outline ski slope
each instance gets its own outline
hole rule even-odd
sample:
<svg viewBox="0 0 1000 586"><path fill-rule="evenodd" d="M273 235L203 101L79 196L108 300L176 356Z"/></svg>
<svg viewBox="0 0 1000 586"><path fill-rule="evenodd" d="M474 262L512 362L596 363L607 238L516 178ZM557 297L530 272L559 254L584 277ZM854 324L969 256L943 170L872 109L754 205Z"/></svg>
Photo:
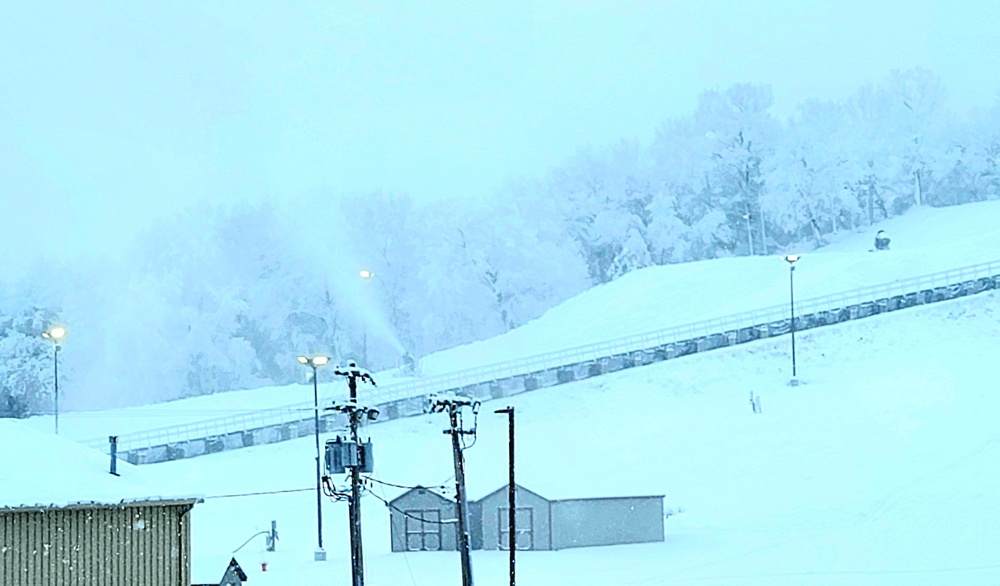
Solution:
<svg viewBox="0 0 1000 586"><path fill-rule="evenodd" d="M467 368L531 356L542 351L566 349L785 303L789 297L788 266L779 255L760 257L739 257L653 267L630 273L615 281L591 289L548 311L545 315L504 335L440 352L422 359L423 374L439 374ZM796 298L805 299L1000 259L1000 201L949 208L922 208L878 225L892 237L892 250L871 254L875 232L846 236L834 244L804 255L796 266L795 280Z"/></svg>
<svg viewBox="0 0 1000 586"><path fill-rule="evenodd" d="M990 293L806 332L799 337L800 387L788 387L788 340L772 339L625 371L486 404L480 414L478 442L467 453L470 495L474 499L506 482L506 419L491 412L507 403L517 408L517 481L548 498L665 493L665 507L677 513L667 518L665 543L519 554L519 583L591 586L683 584L811 585L1000 584L996 544L1000 542L1000 428L1000 396L996 392L996 351L1000 344L1000 294ZM209 499L194 509L193 527L196 579L217 579L232 550L276 519L281 537L277 553L264 553L262 538L236 555L256 585L348 583L350 574L345 504L324 502L328 563L315 563L315 494L308 492ZM313 480L314 441L304 439L143 467L141 472L164 492L213 496L311 487ZM390 421L365 428L375 441L376 478L399 484L447 485L453 469L443 414ZM460 582L457 553L389 553L388 510L369 494L362 505L368 585L437 585ZM506 552L473 552L477 585L506 585ZM761 395L763 414L753 414L748 404L750 392ZM401 491L383 486L375 493L390 500Z"/></svg>
<svg viewBox="0 0 1000 586"><path fill-rule="evenodd" d="M783 303L788 300L788 268L778 255L763 257L739 257L648 268L631 273L615 281L591 289L546 312L543 316L504 335L436 353L421 359L423 376L431 376L652 331ZM846 234L827 247L807 254L796 264L796 298L804 299L1000 259L1000 202L987 202L948 208L921 208L878 225L890 234L893 250L871 254L874 233ZM111 411L67 413L60 417L60 430L69 437L85 440L223 417L240 412L275 408L312 401L311 385L303 384L238 391ZM345 393L343 382L320 384L321 402ZM394 371L376 374L382 386L406 379ZM44 429L52 429L51 417L35 417L30 422Z"/></svg>

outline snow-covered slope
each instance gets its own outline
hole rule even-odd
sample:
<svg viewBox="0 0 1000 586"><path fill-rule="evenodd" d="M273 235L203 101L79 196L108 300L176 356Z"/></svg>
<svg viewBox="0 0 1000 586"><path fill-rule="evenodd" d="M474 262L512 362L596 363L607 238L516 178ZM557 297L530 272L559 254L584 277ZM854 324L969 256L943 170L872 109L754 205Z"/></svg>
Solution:
<svg viewBox="0 0 1000 586"><path fill-rule="evenodd" d="M636 271L610 283L595 287L549 311L543 316L502 336L439 352L422 359L423 374L430 376L636 334L787 302L788 294L788 268L778 255L766 257L743 257L657 267ZM804 299L983 262L1000 259L1000 201L945 208L922 208L879 225L892 237L892 251L871 253L874 234L845 234L832 245L804 256L796 272L796 295ZM312 389L306 384L231 392L115 411L70 413L60 419L65 434L78 439L88 439L222 417L236 412L257 410L311 401ZM320 385L321 394L326 398L343 392L343 382ZM383 386L402 379L393 371L376 376ZM32 418L33 424L49 430L50 417Z"/></svg>
<svg viewBox="0 0 1000 586"><path fill-rule="evenodd" d="M1000 342L1000 294L988 294L802 333L799 348L801 387L788 387L788 340L774 339L640 368L506 399L517 411L518 482L549 497L666 494L666 508L681 512L668 518L666 543L522 554L518 563L519 581L532 584L620 585L637 584L935 584L992 585L1000 582L995 546L1000 540L1000 433L995 358ZM195 508L193 532L198 564L213 562L275 519L281 533L278 553L265 554L262 540L237 555L255 585L345 583L349 577L345 504L325 503L327 564L310 562L315 543L315 496L307 492L213 499ZM176 491L219 495L311 487L313 480L313 440L303 439L142 468ZM376 478L399 484L445 485L453 474L444 415L433 415L388 422L368 428L376 447ZM431 585L458 582L458 554L389 554L388 512L374 497L364 498L364 530L368 585ZM506 482L506 421L490 403L480 414L478 443L467 453L470 491L477 496ZM474 552L474 569L480 586L506 585L506 553ZM748 404L751 391L762 397L763 414L754 414ZM390 499L400 490L378 486L374 493Z"/></svg>
<svg viewBox="0 0 1000 586"><path fill-rule="evenodd" d="M501 336L437 353L422 360L424 374L436 374L530 356L545 350L560 350L788 302L788 267L779 255L764 257L740 257L648 268L633 272L613 282L595 287L556 307L538 319ZM891 251L870 254L875 233L851 235L826 248L804 255L796 267L796 296L805 299L1000 259L1000 201L951 208L918 210L879 225L893 238Z"/></svg>

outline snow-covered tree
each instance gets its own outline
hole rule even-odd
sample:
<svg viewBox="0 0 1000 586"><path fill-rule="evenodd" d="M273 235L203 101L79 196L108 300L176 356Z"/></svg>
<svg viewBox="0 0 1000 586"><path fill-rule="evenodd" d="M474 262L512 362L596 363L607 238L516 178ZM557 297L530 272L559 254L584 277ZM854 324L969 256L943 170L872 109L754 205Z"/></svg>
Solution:
<svg viewBox="0 0 1000 586"><path fill-rule="evenodd" d="M764 168L773 154L780 126L770 112L774 98L769 87L738 83L724 92L709 91L700 95L698 108L694 116L695 126L703 135L706 154L712 162L710 172L712 185L711 192L717 208L726 214L728 225L741 235L746 247L737 242L729 243L736 249L742 249L751 254L766 254L771 247L767 231L768 220L761 206L761 197L765 194Z"/></svg>
<svg viewBox="0 0 1000 586"><path fill-rule="evenodd" d="M825 243L825 236L852 226L843 219L856 217L860 212L857 201L847 188L847 170L854 146L850 141L852 136L847 129L843 108L837 103L812 100L802 104L780 143L766 172L766 178L769 188L761 203L786 242L809 238L817 248Z"/></svg>
<svg viewBox="0 0 1000 586"><path fill-rule="evenodd" d="M463 236L467 247L475 251L469 258L473 269L494 300L493 311L497 313L505 330L513 329L538 316L547 308L585 289L588 282L587 265L573 240L556 226L539 221L538 203L533 203L528 192L518 190L518 186L510 186L505 192L474 209L467 218ZM626 256L622 251L617 258L620 262Z"/></svg>
<svg viewBox="0 0 1000 586"><path fill-rule="evenodd" d="M32 306L19 308L0 308L0 417L24 417L34 413L51 411L54 369L53 364L53 348L51 343L43 339L40 335L55 321L56 311Z"/></svg>
<svg viewBox="0 0 1000 586"><path fill-rule="evenodd" d="M581 250L588 263L591 277L595 283L607 282L626 272L653 264L652 256L646 236L646 229L651 220L648 208L654 192L648 173L642 162L642 154L636 142L623 142L606 151L582 150L566 164L554 170L549 184L550 196L560 208L562 218L570 234L578 241Z"/></svg>
<svg viewBox="0 0 1000 586"><path fill-rule="evenodd" d="M900 175L897 179L901 191L909 187L912 194L912 204L918 206L925 205L928 195L933 189L934 183L949 167L946 153L950 150L947 138L941 136L942 124L947 122L943 115L943 107L947 94L939 78L928 69L917 68L891 72L886 84L886 90L892 101L894 116L892 120L894 134L892 142L901 164Z"/></svg>

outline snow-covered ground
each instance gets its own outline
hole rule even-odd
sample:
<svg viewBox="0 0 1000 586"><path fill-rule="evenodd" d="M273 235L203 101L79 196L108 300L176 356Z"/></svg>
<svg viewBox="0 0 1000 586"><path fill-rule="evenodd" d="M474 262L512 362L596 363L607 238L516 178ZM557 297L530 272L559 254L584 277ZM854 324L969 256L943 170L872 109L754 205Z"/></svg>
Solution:
<svg viewBox="0 0 1000 586"><path fill-rule="evenodd" d="M768 257L743 257L657 267L636 271L611 283L593 288L547 312L544 316L504 335L440 352L421 359L425 377L651 331L782 303L787 299L788 267L777 255ZM921 208L879 225L892 237L892 251L871 254L874 233L844 235L833 244L803 257L796 272L796 294L804 299L1000 259L1000 201L945 208ZM303 384L239 391L111 411L65 413L59 425L64 435L83 440L223 417L234 413L281 407L292 403L312 401L312 387ZM331 397L343 392L343 382L320 384L322 397ZM377 381L384 386L403 379L393 372L378 373ZM52 429L51 417L36 417L30 423L44 429Z"/></svg>
<svg viewBox="0 0 1000 586"><path fill-rule="evenodd" d="M1000 396L996 391L996 353L1000 343L1000 295L993 293L807 332L799 336L800 387L788 387L788 340L774 339L644 367L485 404L480 415L478 443L467 452L470 493L474 498L506 482L506 419L491 412L507 403L517 407L518 481L548 497L666 494L666 508L683 511L667 519L665 543L520 554L517 567L522 584L629 585L678 584L849 584L853 585L938 584L993 585L1000 583L996 546L1000 541ZM209 499L194 509L193 534L197 579L219 578L232 550L276 519L281 537L276 553L264 553L262 537L236 555L255 586L347 583L350 574L345 504L325 502L327 563L311 562L316 537L314 492ZM166 493L224 495L311 487L313 480L314 440L305 439L143 467L140 471ZM445 485L453 473L444 415L428 415L369 426L375 445L377 479L401 484ZM388 510L370 494L363 509L367 581L371 586L438 585L460 581L457 553L389 553ZM472 555L477 585L507 584L505 552L476 552ZM750 392L762 396L763 413L754 415L749 406ZM392 499L400 490L375 488L377 495Z"/></svg>

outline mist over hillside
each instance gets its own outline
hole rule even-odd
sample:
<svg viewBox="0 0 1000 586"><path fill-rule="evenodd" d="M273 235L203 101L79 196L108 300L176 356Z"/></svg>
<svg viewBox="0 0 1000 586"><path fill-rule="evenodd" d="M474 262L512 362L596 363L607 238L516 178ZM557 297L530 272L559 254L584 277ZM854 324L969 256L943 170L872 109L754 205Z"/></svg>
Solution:
<svg viewBox="0 0 1000 586"><path fill-rule="evenodd" d="M364 360L374 369L395 367L406 352L418 356L510 331L587 288L649 266L822 247L845 233L873 233L880 222L919 207L957 205L1000 197L1000 173L994 158L1000 150L1000 105L963 120L947 109L946 90L932 71L894 71L879 84L862 87L846 100L807 100L789 120L774 116L771 88L747 83L703 92L693 114L665 121L650 144L627 141L605 147L584 149L544 175L513 181L487 198L419 201L404 193L374 191L337 199L318 194L278 206L265 202L224 205L203 204L168 217L137 237L121 258L98 256L43 262L7 287L0 307L6 352L4 397L16 397L20 412L49 410L47 345L32 333L55 321L72 325L65 358L65 404L72 408L125 405L302 380L297 354L320 352Z"/></svg>

